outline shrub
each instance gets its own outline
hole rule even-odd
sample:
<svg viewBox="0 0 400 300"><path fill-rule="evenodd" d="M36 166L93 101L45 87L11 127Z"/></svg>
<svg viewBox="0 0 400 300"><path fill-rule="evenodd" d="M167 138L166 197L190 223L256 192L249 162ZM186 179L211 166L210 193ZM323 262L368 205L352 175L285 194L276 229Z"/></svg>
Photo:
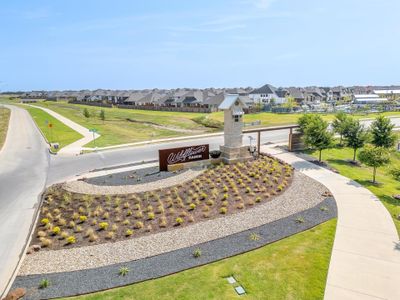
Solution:
<svg viewBox="0 0 400 300"><path fill-rule="evenodd" d="M61 231L60 227L56 226L50 231L55 235L58 235Z"/></svg>
<svg viewBox="0 0 400 300"><path fill-rule="evenodd" d="M50 281L47 279L42 279L39 284L39 289L44 289L50 286Z"/></svg>
<svg viewBox="0 0 400 300"><path fill-rule="evenodd" d="M161 217L159 223L159 227L163 228L167 227L167 219L165 217Z"/></svg>
<svg viewBox="0 0 400 300"><path fill-rule="evenodd" d="M127 210L126 216L131 216L133 214L132 211L133 210Z"/></svg>
<svg viewBox="0 0 400 300"><path fill-rule="evenodd" d="M110 225L106 222L100 222L99 225L99 229L102 230L107 230L107 229L109 226Z"/></svg>
<svg viewBox="0 0 400 300"><path fill-rule="evenodd" d="M96 226L97 224L97 220L95 219L94 218L91 222L92 227L93 226Z"/></svg>
<svg viewBox="0 0 400 300"><path fill-rule="evenodd" d="M73 229L75 226L75 222L74 221L70 221L68 225L69 228Z"/></svg>
<svg viewBox="0 0 400 300"><path fill-rule="evenodd" d="M184 223L184 221L181 217L177 217L175 220L175 224L179 226L180 225Z"/></svg>
<svg viewBox="0 0 400 300"><path fill-rule="evenodd" d="M251 233L249 237L250 240L252 241L256 241L260 240L260 235L259 235L256 233Z"/></svg>
<svg viewBox="0 0 400 300"><path fill-rule="evenodd" d="M83 223L83 222L87 221L87 217L88 216L83 215L79 216L79 220Z"/></svg>
<svg viewBox="0 0 400 300"><path fill-rule="evenodd" d="M137 219L141 219L143 217L143 213L141 211L137 211L135 214L135 218Z"/></svg>
<svg viewBox="0 0 400 300"><path fill-rule="evenodd" d="M223 200L227 200L229 196L226 192L223 196Z"/></svg>
<svg viewBox="0 0 400 300"><path fill-rule="evenodd" d="M37 237L40 237L38 238L42 237L46 237L47 235L48 234L44 231L38 231L37 233Z"/></svg>
<svg viewBox="0 0 400 300"><path fill-rule="evenodd" d="M129 225L130 223L131 222L127 219L126 219L121 223L124 225Z"/></svg>
<svg viewBox="0 0 400 300"><path fill-rule="evenodd" d="M115 236L115 232L111 231L109 231L108 233L107 231L106 238L107 239L113 239Z"/></svg>
<svg viewBox="0 0 400 300"><path fill-rule="evenodd" d="M46 225L50 222L48 218L43 218L42 220L41 218L41 223L42 225Z"/></svg>
<svg viewBox="0 0 400 300"><path fill-rule="evenodd" d="M89 235L89 241L92 242L96 241L98 238L98 236L94 233L93 233Z"/></svg>
<svg viewBox="0 0 400 300"><path fill-rule="evenodd" d="M220 210L221 215L222 214L226 214L227 212L227 208L225 207L221 207Z"/></svg>
<svg viewBox="0 0 400 300"><path fill-rule="evenodd" d="M75 227L75 232L80 233L78 232L82 232L83 228L82 227L78 225L78 226Z"/></svg>
<svg viewBox="0 0 400 300"><path fill-rule="evenodd" d="M67 223L65 219L64 218L60 218L59 220L58 218L58 224L61 226L65 226Z"/></svg>
<svg viewBox="0 0 400 300"><path fill-rule="evenodd" d="M128 209L130 206L129 202L125 202L123 205L124 209Z"/></svg>
<svg viewBox="0 0 400 300"><path fill-rule="evenodd" d="M149 220L153 220L155 218L155 214L152 212L148 212L147 217Z"/></svg>
<svg viewBox="0 0 400 300"><path fill-rule="evenodd" d="M152 230L152 224L151 226L150 224L146 226L146 232L151 232Z"/></svg>
<svg viewBox="0 0 400 300"><path fill-rule="evenodd" d="M198 258L202 255L202 252L200 248L198 248L194 250L193 253L193 257Z"/></svg>
<svg viewBox="0 0 400 300"><path fill-rule="evenodd" d="M76 243L76 239L75 236L71 235L72 236L68 236L66 239L67 244L74 244Z"/></svg>
<svg viewBox="0 0 400 300"><path fill-rule="evenodd" d="M144 227L144 224L140 221L136 221L134 225L135 230L136 229L140 229Z"/></svg>
<svg viewBox="0 0 400 300"><path fill-rule="evenodd" d="M243 209L244 207L244 203L241 202L237 204L236 207L238 209Z"/></svg>
<svg viewBox="0 0 400 300"><path fill-rule="evenodd" d="M246 193L250 193L251 192L251 188L250 187L246 187L245 191Z"/></svg>
<svg viewBox="0 0 400 300"><path fill-rule="evenodd" d="M79 218L79 214L76 212L75 211L72 215L72 219L74 220L78 220Z"/></svg>
<svg viewBox="0 0 400 300"><path fill-rule="evenodd" d="M116 231L118 230L118 225L114 224L111 226L111 231L115 232Z"/></svg>
<svg viewBox="0 0 400 300"><path fill-rule="evenodd" d="M41 243L42 248L43 247L49 247L52 243L53 242L49 239L42 237L39 239Z"/></svg>
<svg viewBox="0 0 400 300"><path fill-rule="evenodd" d="M262 199L260 198L262 197L257 196L259 197L256 197L255 201L256 203L260 203Z"/></svg>
<svg viewBox="0 0 400 300"><path fill-rule="evenodd" d="M94 231L92 228L90 228L86 230L85 236L88 237L95 232Z"/></svg>
<svg viewBox="0 0 400 300"><path fill-rule="evenodd" d="M61 240L62 239L66 239L69 235L70 234L66 231L62 231L60 235Z"/></svg>
<svg viewBox="0 0 400 300"><path fill-rule="evenodd" d="M192 203L189 205L189 210L194 210L196 208L196 204Z"/></svg>
<svg viewBox="0 0 400 300"><path fill-rule="evenodd" d="M223 201L221 204L222 207L228 207L229 203L228 201Z"/></svg>
<svg viewBox="0 0 400 300"><path fill-rule="evenodd" d="M119 270L119 275L122 276L126 276L129 272L130 271L128 267L121 267Z"/></svg>
<svg viewBox="0 0 400 300"><path fill-rule="evenodd" d="M109 219L109 212L105 212L102 217L104 219Z"/></svg>
<svg viewBox="0 0 400 300"><path fill-rule="evenodd" d="M125 233L126 236L131 236L133 234L133 230L129 229L127 229Z"/></svg>

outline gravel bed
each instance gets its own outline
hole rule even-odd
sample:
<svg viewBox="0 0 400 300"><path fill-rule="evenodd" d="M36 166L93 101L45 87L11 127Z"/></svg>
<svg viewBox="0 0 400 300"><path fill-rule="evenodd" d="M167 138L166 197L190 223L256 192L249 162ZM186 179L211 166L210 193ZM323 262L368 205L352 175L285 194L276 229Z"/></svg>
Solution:
<svg viewBox="0 0 400 300"><path fill-rule="evenodd" d="M327 198L316 206L264 225L252 229L200 244L193 247L187 247L148 258L96 268L70 272L55 273L42 275L17 276L12 288L24 287L27 293L24 299L45 299L78 295L113 288L160 277L236 255L252 250L305 230L315 226L337 216L336 204L333 198ZM38 284L44 278L48 279L51 284L47 289L38 289ZM131 271L125 276L119 276L118 272L121 267L126 267ZM201 249L202 255L198 258L194 258L192 254L197 247ZM249 236L253 233L259 234L260 239L256 241L250 240ZM305 221L302 223L295 221L300 218Z"/></svg>
<svg viewBox="0 0 400 300"><path fill-rule="evenodd" d="M156 167L151 167L129 171L117 173L96 177L90 178L86 178L82 180L87 183L98 186L113 186L132 185L136 185L143 184L172 177L184 172L186 170L175 171L177 172L171 172L159 171L159 166L154 166Z"/></svg>
<svg viewBox="0 0 400 300"><path fill-rule="evenodd" d="M102 186L89 183L81 180L75 181L67 182L63 184L63 188L68 191L78 193L95 195L98 194L112 194L116 195L118 194L137 193L155 190L156 189L164 188L184 183L193 179L200 175L206 169L189 169L178 174L174 174L169 172L162 172L172 174L171 176L165 175L164 179L154 181L155 177L151 176L153 181L150 181L146 183L125 185L106 185ZM132 174L132 170L128 172L124 172L127 173ZM87 179L88 182L95 178L90 178L92 179ZM117 176L114 173L113 176ZM101 177L107 177L108 175Z"/></svg>
<svg viewBox="0 0 400 300"><path fill-rule="evenodd" d="M60 272L79 270L109 265L153 256L213 240L269 223L316 206L326 198L322 195L328 191L326 187L314 180L300 173L295 170L293 182L284 193L276 197L271 201L263 203L255 207L238 213L201 222L188 226L137 238L115 242L75 248L50 251L40 251L26 256L19 273L21 275Z"/></svg>

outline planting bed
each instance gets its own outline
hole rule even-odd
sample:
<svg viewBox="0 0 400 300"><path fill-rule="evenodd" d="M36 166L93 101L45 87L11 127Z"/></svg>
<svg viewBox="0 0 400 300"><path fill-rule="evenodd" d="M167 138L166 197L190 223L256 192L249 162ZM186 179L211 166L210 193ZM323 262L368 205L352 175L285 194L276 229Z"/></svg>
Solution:
<svg viewBox="0 0 400 300"><path fill-rule="evenodd" d="M221 165L210 168L193 180L180 185L148 192L122 195L89 195L67 192L59 185L51 186L45 193L38 224L35 230L32 244L40 244L43 249L58 249L103 243L135 237L185 226L191 223L204 221L208 219L228 214L232 214L251 207L256 207L260 203L271 200L274 196L282 192L291 183L293 172L291 166L267 156L261 156L260 159L232 165Z"/></svg>

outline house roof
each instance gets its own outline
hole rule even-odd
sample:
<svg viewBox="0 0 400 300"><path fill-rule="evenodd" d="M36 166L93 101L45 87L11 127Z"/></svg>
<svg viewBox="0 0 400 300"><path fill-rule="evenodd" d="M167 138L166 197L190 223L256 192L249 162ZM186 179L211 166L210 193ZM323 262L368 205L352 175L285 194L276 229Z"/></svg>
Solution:
<svg viewBox="0 0 400 300"><path fill-rule="evenodd" d="M245 102L240 98L238 94L228 94L226 95L225 96L223 102L220 104L218 108L222 110L227 110L231 108L237 100L238 101L239 101L245 109L247 106Z"/></svg>
<svg viewBox="0 0 400 300"><path fill-rule="evenodd" d="M273 86L269 84L267 84L263 86L250 92L250 94L276 94L276 88Z"/></svg>

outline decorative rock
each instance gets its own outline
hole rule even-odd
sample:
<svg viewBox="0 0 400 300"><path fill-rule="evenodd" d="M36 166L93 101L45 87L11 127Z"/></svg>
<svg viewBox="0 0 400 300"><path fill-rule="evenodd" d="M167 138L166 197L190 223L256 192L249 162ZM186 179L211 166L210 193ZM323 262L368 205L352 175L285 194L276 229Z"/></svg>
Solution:
<svg viewBox="0 0 400 300"><path fill-rule="evenodd" d="M34 253L32 252L36 252L40 251L41 247L40 245L33 245L29 247L26 253L27 254L29 254L27 255Z"/></svg>
<svg viewBox="0 0 400 300"><path fill-rule="evenodd" d="M397 200L400 200L400 194L395 194L397 195L393 195L393 198Z"/></svg>
<svg viewBox="0 0 400 300"><path fill-rule="evenodd" d="M16 300L21 298L26 294L26 290L22 288L18 288L8 293L8 295L3 299L6 300Z"/></svg>

